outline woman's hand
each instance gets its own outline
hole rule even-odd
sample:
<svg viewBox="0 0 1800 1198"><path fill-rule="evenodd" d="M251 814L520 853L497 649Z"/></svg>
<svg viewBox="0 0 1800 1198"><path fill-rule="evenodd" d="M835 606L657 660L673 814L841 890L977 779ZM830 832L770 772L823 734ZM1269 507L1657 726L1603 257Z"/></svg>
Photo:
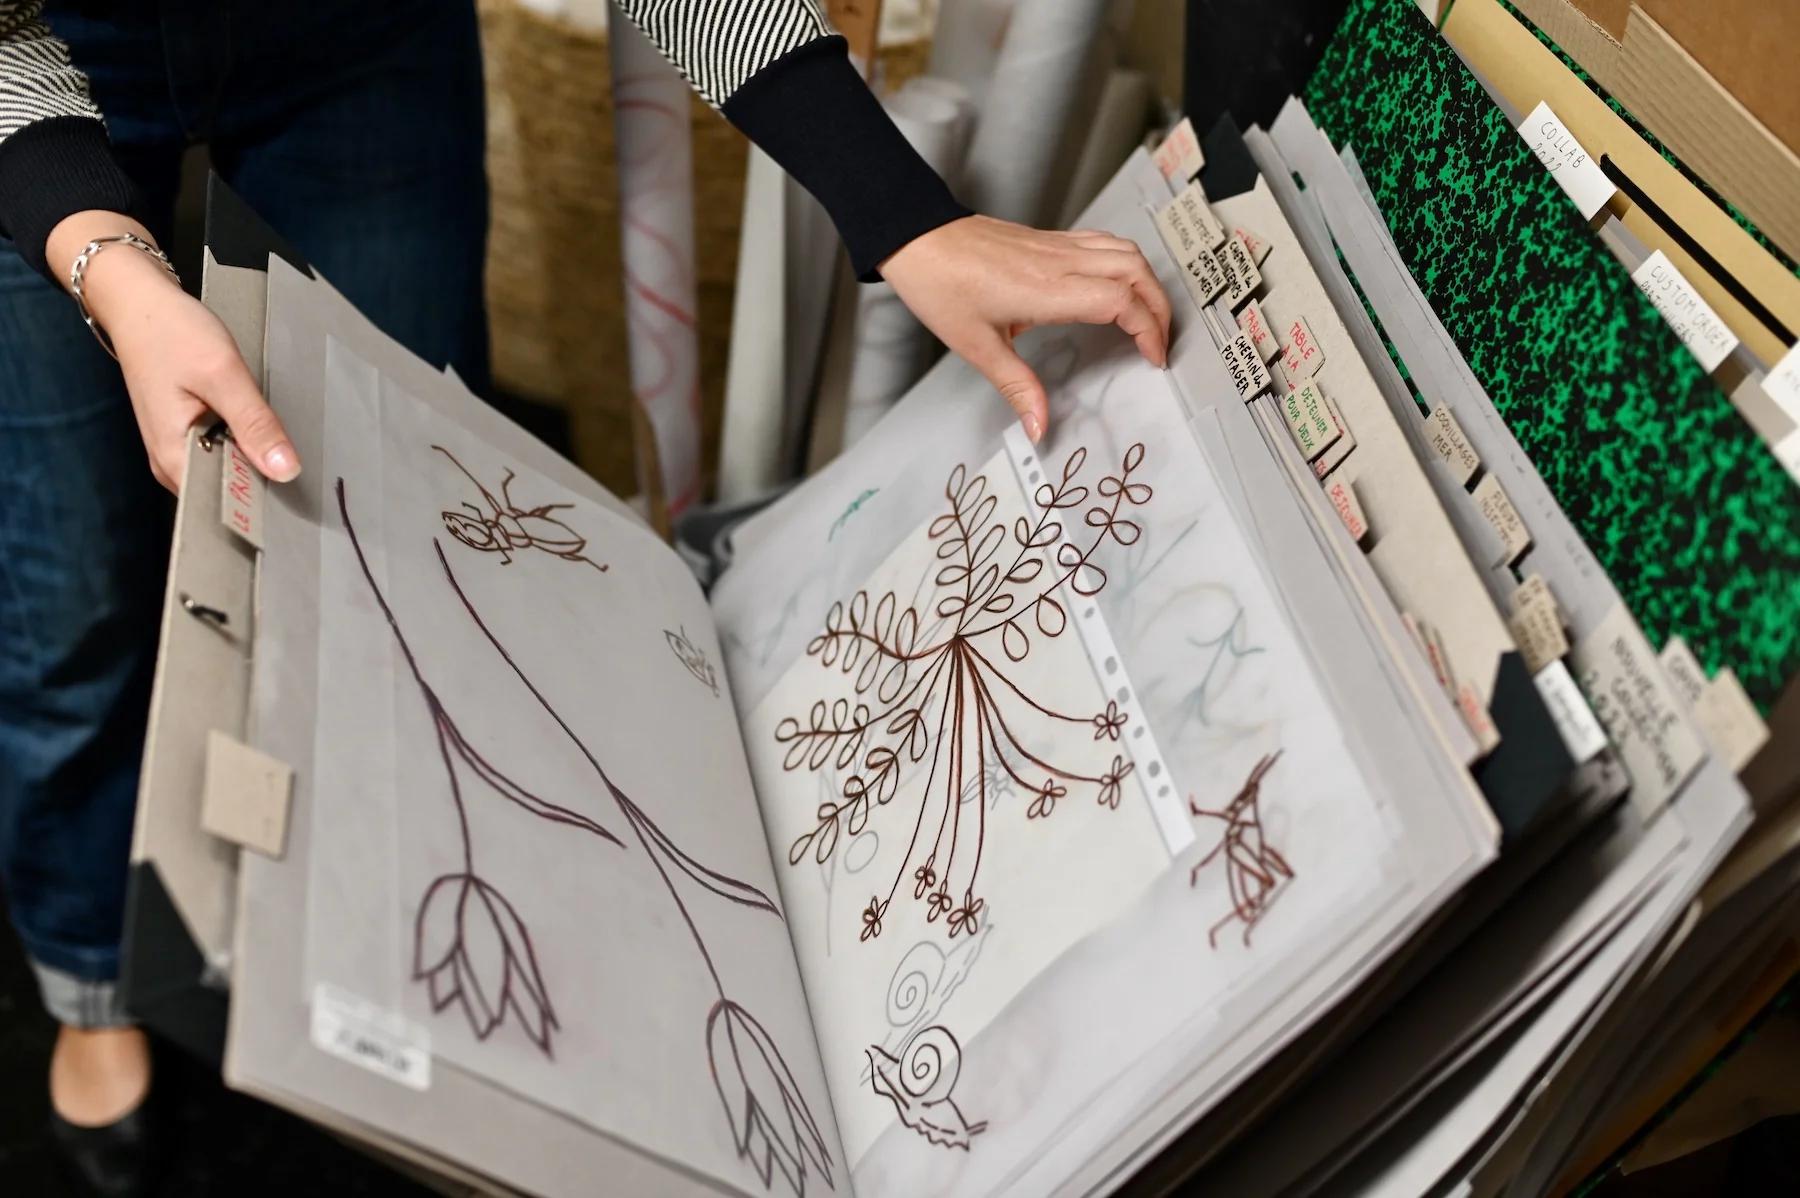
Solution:
<svg viewBox="0 0 1800 1198"><path fill-rule="evenodd" d="M1013 348L1013 338L1036 325L1071 323L1116 324L1134 339L1141 354L1158 368L1166 365L1172 307L1136 243L1098 231L1049 232L977 215L956 220L914 239L881 263L880 271L910 309L933 334L985 375L1019 416L1026 434L1036 443L1047 429L1048 405L1043 383Z"/></svg>
<svg viewBox="0 0 1800 1198"><path fill-rule="evenodd" d="M301 471L297 454L277 416L264 400L230 333L210 311L182 290L155 259L128 246L114 244L93 257L84 275L84 292L91 314L113 341L153 475L167 489L177 491L184 471L188 429L213 414L227 422L236 443L268 479L287 482ZM60 266L63 279L76 256L91 239L131 231L149 241L148 231L119 214L88 212L69 217L55 227L47 248L50 262Z"/></svg>

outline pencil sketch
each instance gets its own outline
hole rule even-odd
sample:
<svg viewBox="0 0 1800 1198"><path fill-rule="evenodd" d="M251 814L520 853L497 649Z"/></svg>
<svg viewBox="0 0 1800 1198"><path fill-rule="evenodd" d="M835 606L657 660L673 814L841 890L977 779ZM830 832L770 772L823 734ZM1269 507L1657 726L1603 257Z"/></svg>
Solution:
<svg viewBox="0 0 1800 1198"><path fill-rule="evenodd" d="M1190 811L1194 816L1215 819L1224 823L1218 843L1194 865L1190 873L1190 885L1195 885L1201 872L1215 860L1224 860L1232 910L1209 929L1209 945L1216 949L1218 932L1235 920L1242 924L1242 943L1248 948L1253 930L1295 874L1282 855L1265 837L1260 806L1260 782L1282 754L1278 751L1259 760L1243 786L1222 811L1202 809L1190 799Z"/></svg>
<svg viewBox="0 0 1800 1198"><path fill-rule="evenodd" d="M920 1029L899 1058L874 1045L866 1050L870 1062L871 1086L875 1094L890 1099L902 1123L937 1146L968 1151L973 1137L986 1130L987 1121L970 1123L954 1100L953 1091L960 1074L961 1048L954 1035L940 1024Z"/></svg>
<svg viewBox="0 0 1800 1198"><path fill-rule="evenodd" d="M968 978L986 942L993 936L995 926L991 917L973 935L959 939L945 951L936 939L922 939L902 956L889 983L884 1015L890 1029L879 1046L887 1055L897 1055L918 1030L938 1020L949 1001ZM865 1059L863 1081L870 1080L873 1057Z"/></svg>
<svg viewBox="0 0 1800 1198"><path fill-rule="evenodd" d="M503 564L511 564L513 551L536 549L556 558L587 564L604 573L609 567L586 556L587 540L551 512L573 508L569 503L547 504L527 509L514 501L509 490L517 475L509 468L501 482L498 499L452 452L440 445L431 446L445 457L474 484L485 505L485 509L465 500L458 509L446 509L442 514L446 530L458 541L476 551L498 553Z"/></svg>
<svg viewBox="0 0 1800 1198"><path fill-rule="evenodd" d="M514 905L477 875L460 765L488 790L534 816L593 836L629 852L621 838L588 816L524 790L478 752L463 735L434 688L370 566L352 519L345 480L336 479L337 509L368 588L386 620L432 719L463 841L462 868L432 881L421 903L415 931L413 978L427 986L435 1012L459 1004L478 1040L485 1040L511 1014L548 1059L558 1020L524 920ZM478 631L541 710L587 762L618 817L654 869L692 943L716 995L703 1023L712 1080L731 1127L737 1153L769 1188L777 1171L799 1196L814 1170L831 1187L833 1162L820 1129L778 1045L754 1015L733 999L682 893L683 882L719 899L783 919L777 905L757 887L713 870L688 854L612 779L582 739L533 682L484 619L462 587L440 541L432 545L447 588Z"/></svg>
<svg viewBox="0 0 1800 1198"><path fill-rule="evenodd" d="M1151 487L1134 479L1146 452L1139 442L1092 489L1081 480L1088 450L1078 448L1066 460L1059 481L1036 487L1036 516L1020 515L1010 529L994 515L999 500L984 475L955 466L944 489L945 508L926 528L936 561L931 588L903 604L893 590L834 603L805 653L852 680L854 696L815 701L804 718L782 717L773 735L786 750L782 769L818 771L828 766L847 774L838 796L818 803L814 826L791 843L788 860L795 865L810 852L821 864L834 853L843 834L859 835L876 809L894 801L907 765L927 762L910 839L885 896L876 889L861 913L861 940L878 937L893 898L908 879L930 923L942 918L950 938L977 932L985 915L979 880L987 827L986 778L995 763L1031 799L1028 818L1048 818L1072 786L1089 787L1099 805L1116 809L1133 764L1124 753L1111 754L1111 767L1092 773L1059 765L1027 747L1022 727L1089 728L1092 740L1117 741L1126 718L1114 702L1101 711L1072 713L1052 709L1021 687L1009 669L1029 657L1036 637L1058 638L1071 618L1059 596L1064 587L1083 600L1099 593L1108 579L1096 556L1108 543L1126 548L1138 541L1142 527L1124 513L1151 501ZM1065 538L1064 521L1079 512L1087 533L1084 546ZM938 627L921 635L921 594ZM962 795L975 786L971 827L964 823ZM1002 566L1010 531L1011 562Z"/></svg>
<svg viewBox="0 0 1800 1198"><path fill-rule="evenodd" d="M682 627L678 632L664 629L665 637L672 651L685 669L710 690L716 698L719 693L717 675L704 649L693 643Z"/></svg>

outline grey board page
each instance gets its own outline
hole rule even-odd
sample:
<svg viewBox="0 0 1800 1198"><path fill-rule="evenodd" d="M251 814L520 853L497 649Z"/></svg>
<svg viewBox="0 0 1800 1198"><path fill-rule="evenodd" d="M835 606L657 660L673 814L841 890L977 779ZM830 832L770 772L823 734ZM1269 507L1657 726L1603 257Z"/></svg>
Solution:
<svg viewBox="0 0 1800 1198"><path fill-rule="evenodd" d="M821 909L818 935L795 935L816 1012L823 980L919 999L933 1019L898 1041L857 1032L882 1010L819 1015L824 1056L847 1062L832 1094L843 1122L855 1101L885 1124L847 1137L858 1193L1044 1193L1120 1169L1138 1146L1116 1134L1154 1106L1153 1137L1214 1102L1405 938L1493 853L1491 824L1476 803L1444 801L1441 746L1418 739L1367 638L1321 643L1291 624L1295 587L1337 590L1336 578L1240 403L1212 405L1231 386L1192 309L1178 317L1172 372L1156 372L1111 330L1054 331L1023 345L1052 387L1052 434L1035 451L1008 432L1013 419L976 374L953 362L937 368L864 441L747 527L713 601L756 769L787 905L798 929L802 902ZM996 710L1052 693L1069 730L1040 741L1006 721L960 720L962 745L938 779L958 803L931 802L929 753L887 782L860 745L840 764L835 734L871 726L891 663L871 667L844 644L889 641L907 611L922 611L904 634L925 669L893 674L894 702L917 680L931 694L932 622L956 621L962 575L917 570L933 539L956 548L958 515L983 529L1063 485L1087 488L1067 519L1077 554L1121 515L1134 525L1092 559L1080 600L1051 587L1061 614L1038 623L1037 570L1023 566L1015 602L1034 606L1021 641L968 645L961 669L982 679ZM1220 864L1221 800L1247 819L1253 797L1304 853L1304 823L1278 814L1312 803L1319 823L1386 840L1387 849L1308 867L1336 908L1316 917L1297 880L1279 901L1237 918ZM1065 829L1080 826L1096 857L1085 883L1080 859L1056 868L1060 889L1106 913L1071 943L1008 919L1008 894L1031 894L1020 852L1066 861ZM1176 286L1147 209L1168 186L1140 153L1082 220L1140 240ZM931 1048L951 1089L897 1097L881 1054L901 1062L919 1045ZM1256 455L1246 464L1209 457L1188 424L1195 408L1237 425ZM1083 780L1034 765L989 791L970 766L1018 732L1020 749ZM860 967L916 920L923 969ZM1242 526L1227 495L1271 495L1299 522ZM1177 796L1188 845L1171 849L1158 806ZM1061 704L1113 670L1130 681L1081 707ZM1336 766L1287 772L1289 746L1327 757L1337 741ZM1119 652L1075 654L1063 636L1087 638L1091 620ZM1278 650L1300 664L1271 688L1266 667ZM950 1152L919 1128L925 1124L967 1143ZM812 789L786 798L794 775L811 775ZM923 708L932 717L958 710L952 697ZM915 822L926 829L916 855L905 854ZM866 1081L848 1066L860 1054L872 1064ZM1267 562L1283 558L1279 599ZM1108 506L1142 486L1126 514ZM1121 864L1117 853L1129 842L1148 846ZM1119 979L1145 977L1158 985L1121 988ZM1271 552L1267 528L1292 536ZM1137 728L1158 752L1140 757ZM1014 611L996 591L996 617ZM1347 689L1370 702L1340 704Z"/></svg>
<svg viewBox="0 0 1800 1198"><path fill-rule="evenodd" d="M572 1116L584 1097L550 1094L548 1100L525 1093L538 1084L530 1078L494 1078L508 1066L470 1068L454 1030L487 1027L487 1042L498 1049L507 1039L528 1039L532 1052L548 1059L533 1037L546 1033L552 1051L570 1074L578 1074L591 1092L608 1093L595 1068L581 1069L577 1055L593 1051L594 1028L605 1027L605 1052L598 1055L655 1057L657 1041L642 1021L665 1018L663 1006L639 993L634 1007L616 996L570 993L581 982L580 963L590 954L564 953L564 966L517 951L518 937L497 945L492 936L528 927L526 906L539 893L540 879L521 880L511 849L490 850L486 861L496 870L511 869L511 883L482 877L484 888L468 888L452 859L448 887L438 888L434 898L459 895L481 905L461 920L468 935L462 962L446 956L421 961L415 950L423 931L432 950L455 938L456 906L438 906L420 923L417 909L401 912L401 903L418 903L438 877L425 879L425 890L401 899L398 883L420 881L418 874L391 874L372 883L395 908L387 919L377 906L363 910L345 937L363 936L374 946L372 953L314 954L313 968L369 969L368 961L385 958L387 978L359 974L337 984L367 985L366 1001L379 1015L396 1016L396 1025L424 1033L425 1043L438 1031L449 1052L432 1061L428 1091L339 1059L316 1046L313 1031L320 1007L307 987L305 937L293 933L307 902L315 817L320 614L380 620L387 634L387 696L396 736L424 731L428 769L407 774L407 786L389 785L390 813L377 812L369 834L379 844L386 828L397 844L405 802L429 788L443 809L454 808L446 795L452 776L472 804L485 795L486 808L503 807L522 820L551 825L520 805L556 781L541 771L567 768L567 755L531 754L533 740L509 736L507 748L528 760L503 762L492 752L484 704L517 698L524 683L515 672L513 690L476 691L473 711L450 713L456 733L431 713L411 667L394 668L406 655L399 651L395 625L387 625L370 580L401 589L426 586L433 577L449 584L440 562L436 574L398 568L391 546L371 554L369 575L336 569L334 585L349 585L361 578L362 608L333 612L344 596L328 593L329 606L319 606L317 588L298 569L264 577L265 627L271 644L288 642L278 659L313 659L312 677L270 696L261 726L266 734L287 736L288 759L297 766L295 819L288 858L267 870L249 870L246 881L228 1070L233 1083L298 1108L334 1111L334 1123L359 1126L535 1193L588 1193L594 1175L605 1175L634 1192L826 1190L839 1154L780 917L748 894L772 893L768 862L743 774L740 745L722 677L717 695L703 676L699 652L716 655L701 598L669 551L659 548L635 521L618 520L597 505L583 503L514 461L499 468L494 494L508 504L505 470L515 470L513 499L524 501L527 485L544 497L519 510L535 512L531 547L520 549L507 565L496 550L479 548L482 530L491 526L474 517L446 522L444 511L466 515L460 505L464 496L481 510L478 488L443 461L463 490L456 503L435 507L424 517L438 540L479 560L502 576L529 577L528 554L548 566L613 580L615 570L623 606L677 617L674 639L653 628L650 645L668 685L693 692L691 701L671 701L653 686L649 703L624 707L691 716L667 720L668 737L689 729L696 738L729 731L718 750L694 752L692 739L684 742L686 760L673 769L659 760L646 784L646 767L630 762L610 776L634 814L592 815L591 806L618 805L607 784L592 781L579 801L560 803L578 818L558 826L600 848L591 851L586 844L536 850L564 854L570 863L559 868L545 867L541 893L568 900L557 888L600 867L583 868L585 853L611 848L616 871L630 874L646 892L659 886L667 868L673 890L664 890L666 909L654 917L640 910L636 929L659 928L669 936L665 957L686 963L689 975L677 980L689 995L710 985L705 961L693 951L693 936L706 936L721 978L732 971L730 998L737 1006L716 1009L717 997L696 1011L670 997L666 1018L681 1021L666 1077L648 1091L621 1086L610 1093L629 1097L655 1092L665 1102L680 1100L685 1114L657 1122L664 1135L690 1120L694 1139L670 1156L667 1145L645 1146L643 1138L594 1127L591 1108ZM353 321L341 321L296 276L272 282L269 390L292 429L313 443L310 473L322 478L340 462L344 469L368 471L383 494L394 489L396 469L416 467L405 458L381 454L380 426L338 428L335 413L330 438L325 435L327 366L334 363L347 424L379 413L399 420L410 416L435 430L429 435L472 456L491 451L487 443L406 396L396 377L441 400L431 388L452 385L421 365L413 370L388 342L368 339ZM591 558L609 567L604 571L574 559L587 554L558 538L543 517L565 524L577 509L608 544ZM622 706L577 699L567 735L554 725L538 742L572 743L572 735L594 736L584 721L604 719ZM558 618L566 622L556 647L571 663L582 660L579 645L601 617L584 609L585 623L567 627L568 609L554 610L539 622L547 632ZM315 554L310 569L316 579L322 517L307 519L287 511L271 519L302 550L310 538ZM266 613L277 590L311 594L301 619L272 620ZM371 535L386 541L399 535L392 523L405 508L372 495L369 507L383 509L370 520ZM804 1092L817 1134L802 1148L786 1097ZM390 358L378 404L347 383L376 374L366 367L372 359ZM776 1078L750 1064L778 1040L792 1075ZM624 935L628 906L610 920L583 908L594 934ZM506 977L514 989L489 991L495 1003L511 998L491 1024L476 988ZM484 610L498 636L503 621L528 619L530 604L501 601L499 614ZM393 778L400 761L391 751L348 773ZM624 685L624 674L587 662L593 685ZM421 989L443 1009L422 1011L405 1005ZM341 527L335 539L323 538L326 548L355 555ZM698 618L681 639L679 596ZM669 895L678 888L695 921L690 927ZM586 829L582 818L626 843L623 849ZM738 790L718 777L737 760ZM617 752L623 733L592 737ZM624 564L650 560L644 575L634 579ZM463 607L479 645L494 646ZM659 778L682 787L672 799L660 790ZM620 986L632 973L609 960ZM530 835L519 836L519 854L533 852ZM743 917L763 931L746 931L730 924ZM551 665L551 677L566 683L566 673ZM725 1062L715 1076L707 1056ZM362 879L338 879L343 886L362 886ZM350 644L367 649L373 639L353 639ZM734 817L749 837L732 833ZM745 1050L733 1061L732 1039ZM419 710L427 711L426 727L418 727ZM555 1027L540 1016L554 1012Z"/></svg>

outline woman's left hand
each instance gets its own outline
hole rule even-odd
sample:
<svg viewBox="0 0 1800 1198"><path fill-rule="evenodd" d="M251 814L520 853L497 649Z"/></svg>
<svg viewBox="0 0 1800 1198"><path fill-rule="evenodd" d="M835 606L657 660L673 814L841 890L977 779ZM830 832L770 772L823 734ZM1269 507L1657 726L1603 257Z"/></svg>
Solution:
<svg viewBox="0 0 1800 1198"><path fill-rule="evenodd" d="M932 333L987 377L1018 415L1028 437L1036 443L1047 429L1048 401L1041 381L1013 347L1013 338L1033 326L1070 323L1116 324L1133 339L1144 358L1160 368L1166 365L1171 316L1169 300L1139 248L1129 240L1098 231L1047 232L977 214L952 221L914 239L879 265L882 274L910 309Z"/></svg>

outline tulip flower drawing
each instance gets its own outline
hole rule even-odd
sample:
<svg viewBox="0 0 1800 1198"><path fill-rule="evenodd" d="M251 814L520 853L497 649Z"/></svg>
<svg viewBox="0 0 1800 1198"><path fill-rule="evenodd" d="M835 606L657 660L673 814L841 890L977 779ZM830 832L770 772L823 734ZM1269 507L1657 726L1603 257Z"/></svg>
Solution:
<svg viewBox="0 0 1800 1198"><path fill-rule="evenodd" d="M479 874L466 804L482 790L539 819L592 836L626 852L629 845L607 827L579 811L530 792L485 758L469 741L430 684L368 562L350 515L345 481L335 482L339 514L368 586L389 625L433 723L462 842L461 867L432 880L421 899L415 925L412 978L426 987L434 1013L458 1006L477 1039L484 1042L511 1019L547 1059L553 1059L553 1036L560 1026L527 922L509 899ZM708 867L687 853L609 777L599 760L525 673L464 592L439 540L432 542L447 585L471 621L533 700L582 755L637 847L649 861L690 936L716 997L706 1015L704 1029L713 1081L733 1132L736 1149L768 1188L778 1172L796 1195L804 1195L808 1179L816 1174L830 1188L833 1163L821 1131L774 1039L750 1012L729 997L726 984L683 894L684 884L730 903L783 918L774 902L757 887Z"/></svg>
<svg viewBox="0 0 1800 1198"><path fill-rule="evenodd" d="M427 889L417 916L413 978L426 982L434 1012L441 1012L454 1003L460 1005L477 1039L485 1040L511 1012L527 1036L549 1056L551 1032L558 1027L528 931L510 902L493 887L469 873L440 875Z"/></svg>

